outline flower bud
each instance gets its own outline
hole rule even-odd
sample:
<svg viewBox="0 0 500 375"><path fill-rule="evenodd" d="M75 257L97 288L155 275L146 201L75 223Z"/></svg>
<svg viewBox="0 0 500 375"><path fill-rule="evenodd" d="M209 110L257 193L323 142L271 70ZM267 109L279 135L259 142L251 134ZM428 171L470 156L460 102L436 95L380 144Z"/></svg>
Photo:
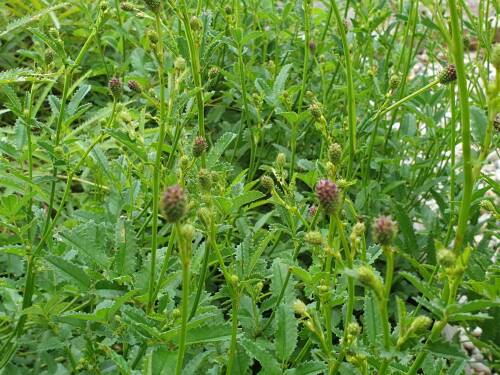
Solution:
<svg viewBox="0 0 500 375"><path fill-rule="evenodd" d="M175 319L180 317L181 316L181 312L178 308L174 308L172 311L172 317Z"/></svg>
<svg viewBox="0 0 500 375"><path fill-rule="evenodd" d="M154 30L150 29L146 31L146 36L149 41L154 44L156 44L158 41L158 35Z"/></svg>
<svg viewBox="0 0 500 375"><path fill-rule="evenodd" d="M55 54L53 50L51 48L47 48L45 51L45 62L48 64L50 64L54 59Z"/></svg>
<svg viewBox="0 0 500 375"><path fill-rule="evenodd" d="M185 70L186 66L186 62L185 60L182 56L178 56L174 61L174 67L177 71L181 72Z"/></svg>
<svg viewBox="0 0 500 375"><path fill-rule="evenodd" d="M500 70L500 42L499 44L495 44L495 45L492 50L491 58L491 62L495 69Z"/></svg>
<svg viewBox="0 0 500 375"><path fill-rule="evenodd" d="M328 150L328 155L329 159L333 164L337 166L340 164L342 152L342 147L340 144L336 143L331 143Z"/></svg>
<svg viewBox="0 0 500 375"><path fill-rule="evenodd" d="M480 202L480 207L486 211L490 213L496 213L496 210L491 200L485 199Z"/></svg>
<svg viewBox="0 0 500 375"><path fill-rule="evenodd" d="M451 64L446 67L440 72L439 71L438 78L439 82L444 85L448 84L456 80L456 69L454 65Z"/></svg>
<svg viewBox="0 0 500 375"><path fill-rule="evenodd" d="M187 212L187 199L183 189L178 185L169 186L165 191L161 201L161 207L162 213L165 218L168 222L178 222L184 217Z"/></svg>
<svg viewBox="0 0 500 375"><path fill-rule="evenodd" d="M142 89L139 83L135 80L129 80L127 84L128 88L132 91L138 93L139 93L143 90Z"/></svg>
<svg viewBox="0 0 500 375"><path fill-rule="evenodd" d="M209 69L208 73L208 77L211 79L215 78L216 76L220 74L220 68L217 66L213 66Z"/></svg>
<svg viewBox="0 0 500 375"><path fill-rule="evenodd" d="M133 11L134 9L134 5L132 3L124 1L123 0L120 4L120 7L123 11L128 12Z"/></svg>
<svg viewBox="0 0 500 375"><path fill-rule="evenodd" d="M233 274L231 275L230 276L230 280L231 284L236 285L238 284L239 280L238 276L234 274Z"/></svg>
<svg viewBox="0 0 500 375"><path fill-rule="evenodd" d="M308 213L310 217L314 217L316 215L317 211L317 206L315 205L311 205L309 208Z"/></svg>
<svg viewBox="0 0 500 375"><path fill-rule="evenodd" d="M190 25L192 30L196 32L202 30L203 26L202 22L201 21L198 17L194 16L192 16L190 20Z"/></svg>
<svg viewBox="0 0 500 375"><path fill-rule="evenodd" d="M185 224L181 226L180 231L180 235L184 240L187 243L191 243L196 233L195 228L190 224Z"/></svg>
<svg viewBox="0 0 500 375"><path fill-rule="evenodd" d="M144 0L144 2L149 9L153 12L159 12L161 3L161 0Z"/></svg>
<svg viewBox="0 0 500 375"><path fill-rule="evenodd" d="M118 98L121 96L122 90L122 84L120 79L116 77L114 77L110 79L108 85L111 93L114 98Z"/></svg>
<svg viewBox="0 0 500 375"><path fill-rule="evenodd" d="M373 237L375 242L384 245L390 245L394 239L397 233L397 224L388 216L380 216L375 220L373 228Z"/></svg>
<svg viewBox="0 0 500 375"><path fill-rule="evenodd" d="M211 218L212 216L210 210L206 207L202 207L198 210L197 215L198 217L203 224L207 227L209 227L211 223Z"/></svg>
<svg viewBox="0 0 500 375"><path fill-rule="evenodd" d="M197 136L194 141L193 143L193 147L192 152L194 157L199 157L203 155L207 150L208 148L208 144L205 138L201 136Z"/></svg>
<svg viewBox="0 0 500 375"><path fill-rule="evenodd" d="M358 222L353 226L352 231L352 235L356 237L357 238L362 238L366 230L365 224L362 222Z"/></svg>
<svg viewBox="0 0 500 375"><path fill-rule="evenodd" d="M306 242L312 245L318 246L322 245L323 241L323 237L319 231L311 231L307 233L306 233L304 238Z"/></svg>
<svg viewBox="0 0 500 375"><path fill-rule="evenodd" d="M225 11L226 15L231 15L233 12L233 10L231 6L230 5L226 5L224 8L224 13Z"/></svg>
<svg viewBox="0 0 500 375"><path fill-rule="evenodd" d="M276 158L276 164L278 168L283 168L285 166L286 162L286 155L283 153L279 153Z"/></svg>
<svg viewBox="0 0 500 375"><path fill-rule="evenodd" d="M347 330L348 334L355 336L359 336L361 333L361 328L359 324L355 321L353 322L352 322L348 325Z"/></svg>
<svg viewBox="0 0 500 375"><path fill-rule="evenodd" d="M417 317L412 321L412 322L408 330L408 334L412 333L417 335L423 333L429 329L432 323L432 319L426 316L422 315Z"/></svg>
<svg viewBox="0 0 500 375"><path fill-rule="evenodd" d="M319 120L321 118L322 114L322 110L321 105L317 102L312 102L309 106L309 110L315 120Z"/></svg>
<svg viewBox="0 0 500 375"><path fill-rule="evenodd" d="M374 273L371 267L362 265L357 269L358 277L359 282L365 286L373 290L378 298L381 300L383 299L383 286L382 282L378 276Z"/></svg>
<svg viewBox="0 0 500 375"><path fill-rule="evenodd" d="M305 316L307 313L307 308L303 301L299 300L301 299L296 299L293 304L293 307L295 314L302 316Z"/></svg>
<svg viewBox="0 0 500 375"><path fill-rule="evenodd" d="M317 197L319 201L321 206L325 213L330 215L336 213L340 207L341 201L341 193L336 184L331 181L327 179L323 179L318 182L315 189Z"/></svg>
<svg viewBox="0 0 500 375"><path fill-rule="evenodd" d="M266 192L271 192L274 187L274 180L268 175L262 175L260 178L260 183L263 188Z"/></svg>
<svg viewBox="0 0 500 375"><path fill-rule="evenodd" d="M442 267L447 268L451 268L455 266L456 264L457 258L453 251L445 248L441 248L437 253L437 258L438 262Z"/></svg>
<svg viewBox="0 0 500 375"><path fill-rule="evenodd" d="M308 43L309 50L313 53L314 53L315 49L316 51L317 46L315 41L314 40L310 40Z"/></svg>
<svg viewBox="0 0 500 375"><path fill-rule="evenodd" d="M200 184L201 187L206 190L210 190L212 186L212 176L211 172L206 169L200 169L198 173L198 180Z"/></svg>
<svg viewBox="0 0 500 375"><path fill-rule="evenodd" d="M389 80L389 86L392 91L396 90L399 86L401 83L401 77L397 74L392 74Z"/></svg>

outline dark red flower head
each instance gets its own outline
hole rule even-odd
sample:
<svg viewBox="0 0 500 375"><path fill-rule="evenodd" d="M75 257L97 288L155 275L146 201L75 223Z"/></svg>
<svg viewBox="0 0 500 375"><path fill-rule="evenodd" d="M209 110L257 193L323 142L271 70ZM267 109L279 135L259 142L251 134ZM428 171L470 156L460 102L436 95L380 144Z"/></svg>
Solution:
<svg viewBox="0 0 500 375"><path fill-rule="evenodd" d="M397 224L392 220L390 216L379 216L375 221L373 225L373 235L374 241L382 245L390 245L394 239L397 233Z"/></svg>
<svg viewBox="0 0 500 375"><path fill-rule="evenodd" d="M340 206L341 198L341 193L339 189L336 184L331 181L327 179L323 179L318 182L316 186L316 195L320 203L321 208L325 211L326 214L332 214L336 213Z"/></svg>
<svg viewBox="0 0 500 375"><path fill-rule="evenodd" d="M174 185L167 188L164 193L163 197L161 201L161 208L163 215L168 222L177 222L183 218L187 211L187 199L183 189L178 185Z"/></svg>

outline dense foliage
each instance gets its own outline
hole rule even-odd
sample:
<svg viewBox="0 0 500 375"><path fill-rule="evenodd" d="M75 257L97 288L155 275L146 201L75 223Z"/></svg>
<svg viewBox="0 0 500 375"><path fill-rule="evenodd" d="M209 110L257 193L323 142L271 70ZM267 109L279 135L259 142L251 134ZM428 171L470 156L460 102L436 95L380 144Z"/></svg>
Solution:
<svg viewBox="0 0 500 375"><path fill-rule="evenodd" d="M460 374L470 371L487 374L499 369L500 269L496 263L499 219L498 136L500 101L500 47L494 45L500 2L477 0L478 10L461 0L230 1L186 0L77 1L3 0L0 4L0 298L0 374L315 374Z"/></svg>

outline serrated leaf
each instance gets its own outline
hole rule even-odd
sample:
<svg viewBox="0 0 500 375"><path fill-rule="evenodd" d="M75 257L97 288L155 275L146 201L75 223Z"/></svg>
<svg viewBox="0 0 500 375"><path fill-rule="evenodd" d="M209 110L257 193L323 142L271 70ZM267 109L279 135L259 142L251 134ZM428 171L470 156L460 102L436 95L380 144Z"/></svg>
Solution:
<svg viewBox="0 0 500 375"><path fill-rule="evenodd" d="M417 240L414 231L412 223L410 219L403 206L400 203L396 202L394 204L396 209L394 210L399 226L404 238L404 242L406 250L409 254L414 255L418 250Z"/></svg>
<svg viewBox="0 0 500 375"><path fill-rule="evenodd" d="M119 275L127 275L131 274L135 271L136 263L137 242L135 233L132 222L121 218L116 224L115 247L116 247L115 262L114 264L116 273Z"/></svg>
<svg viewBox="0 0 500 375"><path fill-rule="evenodd" d="M287 279L288 265L284 264L280 259L275 259L272 266L273 274L272 273L271 289L273 296L277 298L281 292L283 286L284 286ZM282 303L290 303L294 300L295 296L293 288L293 278L289 277L287 285L283 296Z"/></svg>
<svg viewBox="0 0 500 375"><path fill-rule="evenodd" d="M251 357L256 359L261 365L266 374L272 375L276 375L281 374L281 370L280 365L268 349L263 344L262 340L251 340L245 337L241 341L241 343L244 348Z"/></svg>
<svg viewBox="0 0 500 375"><path fill-rule="evenodd" d="M378 311L377 303L375 299L371 294L365 295L364 306L363 325L369 342L372 346L376 345L377 341L377 337L381 334L382 330L382 324L380 315Z"/></svg>
<svg viewBox="0 0 500 375"><path fill-rule="evenodd" d="M278 75L277 76L273 85L273 93L276 98L281 94L285 87L286 81L287 81L290 70L292 68L293 64L287 64L282 67Z"/></svg>
<svg viewBox="0 0 500 375"><path fill-rule="evenodd" d="M226 149L236 137L236 134L230 132L226 132L220 137L216 143L210 150L208 154L206 162L207 164L207 168L214 167Z"/></svg>
<svg viewBox="0 0 500 375"><path fill-rule="evenodd" d="M451 359L460 359L458 360L468 359L468 356L457 346L447 342L440 341L430 343L426 346L426 350L438 356L439 357L443 357Z"/></svg>
<svg viewBox="0 0 500 375"><path fill-rule="evenodd" d="M82 84L74 94L71 99L67 106L67 113L70 117L71 116L75 114L81 102L88 93L90 92L91 86L87 84Z"/></svg>
<svg viewBox="0 0 500 375"><path fill-rule="evenodd" d="M60 271L69 279L74 281L78 287L82 290L87 290L91 288L92 282L90 278L83 269L78 266L74 264L69 262L61 257L49 255L44 258L53 265Z"/></svg>
<svg viewBox="0 0 500 375"><path fill-rule="evenodd" d="M297 331L298 323L292 308L290 305L280 305L277 312L276 318L275 341L275 345L277 358L283 362L289 359L289 358L295 349L297 342Z"/></svg>
<svg viewBox="0 0 500 375"><path fill-rule="evenodd" d="M68 5L67 1L59 4L46 8L38 12L15 20L9 23L5 29L0 33L0 37L10 34L15 30L19 28L27 25L38 20L45 15L58 9Z"/></svg>
<svg viewBox="0 0 500 375"><path fill-rule="evenodd" d="M325 363L317 361L310 361L308 362L304 362L300 364L295 368L286 370L285 373L287 375L309 375L322 374L326 372L327 367Z"/></svg>
<svg viewBox="0 0 500 375"><path fill-rule="evenodd" d="M109 260L106 254L108 239L107 227L103 224L98 224L91 220L82 224L81 224L70 231L65 231L60 234L62 241L64 242L80 253L89 263L100 266L103 270L108 268Z"/></svg>

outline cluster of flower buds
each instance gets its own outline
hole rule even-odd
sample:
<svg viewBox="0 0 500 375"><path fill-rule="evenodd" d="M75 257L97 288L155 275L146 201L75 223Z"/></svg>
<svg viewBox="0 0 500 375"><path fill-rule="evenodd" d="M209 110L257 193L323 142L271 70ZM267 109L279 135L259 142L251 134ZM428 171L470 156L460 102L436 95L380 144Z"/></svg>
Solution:
<svg viewBox="0 0 500 375"><path fill-rule="evenodd" d="M399 74L392 74L390 77L389 82L389 86L391 91L393 92L398 88L401 83L401 78Z"/></svg>
<svg viewBox="0 0 500 375"><path fill-rule="evenodd" d="M209 170L205 169L200 169L198 173L198 181L202 189L207 190L205 191L210 191L212 187L212 174Z"/></svg>
<svg viewBox="0 0 500 375"><path fill-rule="evenodd" d="M331 143L328 150L328 155L329 161L333 163L336 166L340 165L342 153L342 147L340 144L336 143Z"/></svg>

